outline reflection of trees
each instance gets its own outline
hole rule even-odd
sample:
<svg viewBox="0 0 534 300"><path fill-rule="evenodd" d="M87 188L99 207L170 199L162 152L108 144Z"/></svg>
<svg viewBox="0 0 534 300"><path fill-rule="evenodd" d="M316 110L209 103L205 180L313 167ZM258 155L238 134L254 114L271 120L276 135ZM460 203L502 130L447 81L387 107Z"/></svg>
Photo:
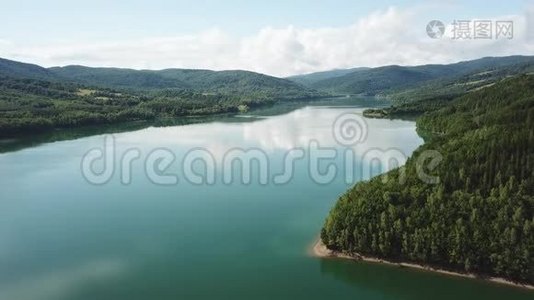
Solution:
<svg viewBox="0 0 534 300"><path fill-rule="evenodd" d="M495 284L423 271L380 264L340 259L321 259L320 264L321 273L326 276L330 276L353 286L358 290L365 291L376 295L376 299L419 300L448 300L452 299L456 300L493 299L497 300L508 299L532 299L531 292Z"/></svg>

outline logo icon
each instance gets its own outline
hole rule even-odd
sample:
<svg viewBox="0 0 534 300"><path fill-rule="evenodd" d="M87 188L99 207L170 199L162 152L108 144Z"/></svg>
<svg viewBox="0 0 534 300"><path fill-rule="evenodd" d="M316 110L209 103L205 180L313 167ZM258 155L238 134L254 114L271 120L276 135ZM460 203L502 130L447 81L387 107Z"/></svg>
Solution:
<svg viewBox="0 0 534 300"><path fill-rule="evenodd" d="M430 38L435 39L441 38L444 35L445 29L444 23L438 20L433 20L428 23L426 28L427 34Z"/></svg>
<svg viewBox="0 0 534 300"><path fill-rule="evenodd" d="M341 115L335 120L333 128L333 135L338 144L345 146L352 146L365 141L366 140L368 131L367 124L364 119L360 116L356 114L352 113L346 113Z"/></svg>

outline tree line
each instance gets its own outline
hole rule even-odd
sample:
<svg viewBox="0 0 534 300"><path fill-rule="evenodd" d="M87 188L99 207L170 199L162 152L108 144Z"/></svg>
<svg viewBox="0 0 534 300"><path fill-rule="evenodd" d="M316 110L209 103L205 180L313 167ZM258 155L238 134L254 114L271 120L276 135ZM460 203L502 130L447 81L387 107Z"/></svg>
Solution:
<svg viewBox="0 0 534 300"><path fill-rule="evenodd" d="M47 131L57 128L69 128L90 125L107 124L143 120L152 120L185 116L204 115L224 113L234 113L258 106L272 104L278 101L319 97L319 94L305 90L288 89L288 94L283 97L284 87L277 90L260 87L233 93L206 93L185 89L127 90L86 86L78 84L66 82L0 76L0 137L11 137L31 133Z"/></svg>
<svg viewBox="0 0 534 300"><path fill-rule="evenodd" d="M357 184L341 197L327 218L321 233L321 238L328 248L348 253L357 253L390 259L429 264L452 270L471 272L530 283L534 282L534 156L534 76L525 75L503 81L493 86L469 93L453 100L443 101L438 105L425 104L426 111L417 121L418 130L425 139L425 144L415 151L404 167L407 181L402 185L399 180L400 169L387 172L388 180L385 184L380 176ZM438 184L426 184L417 177L416 161L424 150L438 150L443 156L443 160L432 173L440 179Z"/></svg>

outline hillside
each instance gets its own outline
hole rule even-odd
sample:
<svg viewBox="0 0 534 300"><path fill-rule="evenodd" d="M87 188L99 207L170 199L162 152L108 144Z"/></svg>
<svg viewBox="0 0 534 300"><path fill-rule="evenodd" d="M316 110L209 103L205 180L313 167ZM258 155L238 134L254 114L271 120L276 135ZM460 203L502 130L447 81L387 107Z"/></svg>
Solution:
<svg viewBox="0 0 534 300"><path fill-rule="evenodd" d="M189 90L201 93L234 94L253 96L262 96L292 98L301 98L320 95L316 91L289 80L248 71L235 70L221 71L182 69L148 70L139 70L119 68L96 68L81 66L73 66L44 68L37 65L24 63L0 58L0 76L22 79L33 79L105 88L138 91L150 91L168 89Z"/></svg>
<svg viewBox="0 0 534 300"><path fill-rule="evenodd" d="M0 59L0 138L51 130L57 128L63 128L141 120L150 120L222 113L234 113L254 107L271 104L278 101L317 98L325 95L285 79L244 71L221 71L169 69L160 71L136 70L112 68L92 68L80 66L47 69L34 65Z"/></svg>
<svg viewBox="0 0 534 300"><path fill-rule="evenodd" d="M450 78L431 80L421 84L416 87L392 92L388 96L397 103L406 103L438 97L460 96L468 92L473 91L490 86L503 79L520 74L528 74L534 72L534 59L505 65L496 65L473 71L471 73L458 75Z"/></svg>
<svg viewBox="0 0 534 300"><path fill-rule="evenodd" d="M322 240L328 248L350 254L357 253L390 259L421 263L457 271L474 272L479 274L502 277L515 281L534 283L534 173L534 76L522 75L470 93L435 107L428 105L425 113L417 122L418 129L426 138L425 144L419 148L407 162L404 168L392 170L384 175L357 184L339 199L327 218L321 233ZM426 170L425 165L417 163L427 150L438 151L444 158L434 171ZM440 179L432 183L424 183L418 175L421 168Z"/></svg>
<svg viewBox="0 0 534 300"><path fill-rule="evenodd" d="M167 69L158 71L111 68L94 68L79 66L68 66L66 67L55 67L49 69L55 76L78 83L109 88L137 90L172 89L180 89L206 93L234 94L245 95L271 96L275 97L284 96L288 98L297 97L305 97L314 93L308 88L288 80L252 72L239 70L231 71L192 70L186 69Z"/></svg>
<svg viewBox="0 0 534 300"><path fill-rule="evenodd" d="M188 90L158 90L145 93L140 92L91 87L65 82L54 82L32 79L24 79L5 77L0 76L0 137L12 137L25 134L48 131L57 128L66 128L92 125L116 123L128 121L150 120L222 113L235 113L259 106L272 104L281 99L266 94L262 96L200 93Z"/></svg>
<svg viewBox="0 0 534 300"><path fill-rule="evenodd" d="M190 88L188 84L175 79L166 78L153 71L113 68L93 68L82 66L68 66L64 67L53 67L48 70L57 77L70 82L102 87L124 89L139 89L137 90L150 89L177 88L186 89Z"/></svg>
<svg viewBox="0 0 534 300"><path fill-rule="evenodd" d="M45 68L41 67L37 65L24 63L0 58L0 76L9 77L25 78L36 79L53 79L55 76L51 71Z"/></svg>
<svg viewBox="0 0 534 300"><path fill-rule="evenodd" d="M360 94L375 95L383 93L387 91L402 87L411 87L418 83L433 79L448 73L444 70L439 74L433 74L435 70L431 67L416 67L416 68L396 66L387 66L385 67L375 68L361 72L353 72L343 76L328 79L317 82L313 85L315 88L335 92L351 94Z"/></svg>
<svg viewBox="0 0 534 300"><path fill-rule="evenodd" d="M399 66L387 66L352 72L344 75L317 81L310 85L315 89L344 94L389 95L393 100L409 101L414 97L424 96L425 91L430 95L435 95L435 89L443 90L443 94L462 93L472 88L481 87L486 79L499 80L507 76L524 73L526 67L534 65L534 57L526 56L510 56L508 57L491 57L445 65ZM466 87L462 83L472 85Z"/></svg>
<svg viewBox="0 0 534 300"><path fill-rule="evenodd" d="M300 84L307 86L311 86L316 83L323 80L339 77L347 74L355 72L364 70L368 70L370 68L360 67L362 68L340 69L336 69L328 71L318 72L300 75L291 76L286 78L287 79Z"/></svg>
<svg viewBox="0 0 534 300"><path fill-rule="evenodd" d="M435 110L445 106L452 100L460 96L473 91L477 91L491 86L504 79L519 74L532 74L534 71L534 62L526 62L508 66L488 69L484 71L450 79L436 79L420 85L418 87L394 92L388 95L393 101L392 107L377 110L371 109L364 111L364 114L369 117L390 118L417 116L429 110Z"/></svg>

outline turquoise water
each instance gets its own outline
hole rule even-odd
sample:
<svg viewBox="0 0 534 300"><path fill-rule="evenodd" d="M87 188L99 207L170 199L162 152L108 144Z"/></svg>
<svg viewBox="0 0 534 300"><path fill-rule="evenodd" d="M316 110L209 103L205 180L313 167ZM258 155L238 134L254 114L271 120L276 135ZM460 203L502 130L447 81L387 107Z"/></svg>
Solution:
<svg viewBox="0 0 534 300"><path fill-rule="evenodd" d="M106 184L93 185L84 178L81 168L82 157L91 149L103 148L106 134L44 144L0 155L0 299L274 299L323 299L330 297L345 299L532 299L532 293L499 285L407 269L353 261L316 259L308 255L308 248L316 237L328 212L339 196L351 185L346 179L344 153L347 149L333 138L332 125L338 116L348 113L360 114L364 108L375 104L366 100L345 99L342 106L309 105L283 109L271 108L238 117L181 126L150 128L114 134L116 158L132 149L138 149L142 156L132 163L130 184L121 183L120 162L115 159L115 172ZM365 140L351 148L354 154L354 182L363 176L362 167L370 163L364 158L370 149L399 151L408 155L423 142L415 131L415 123L411 121L366 119L368 133ZM267 156L270 175L282 172L287 151L297 148L303 149L306 157L295 161L294 172L286 184L277 184L270 179L267 184L260 184L260 175L253 172L250 185L235 181L225 185L221 171L225 154L236 149L259 149ZM213 155L212 167L215 171L215 184L191 184L184 175L180 161L192 149L206 149ZM177 175L178 184L157 185L147 176L144 161L155 149L166 149L174 154L175 160L164 173ZM319 164L323 173L331 162L338 170L332 182L318 184L311 174L309 163L310 141L337 151L337 158ZM372 165L373 174L387 167Z"/></svg>

